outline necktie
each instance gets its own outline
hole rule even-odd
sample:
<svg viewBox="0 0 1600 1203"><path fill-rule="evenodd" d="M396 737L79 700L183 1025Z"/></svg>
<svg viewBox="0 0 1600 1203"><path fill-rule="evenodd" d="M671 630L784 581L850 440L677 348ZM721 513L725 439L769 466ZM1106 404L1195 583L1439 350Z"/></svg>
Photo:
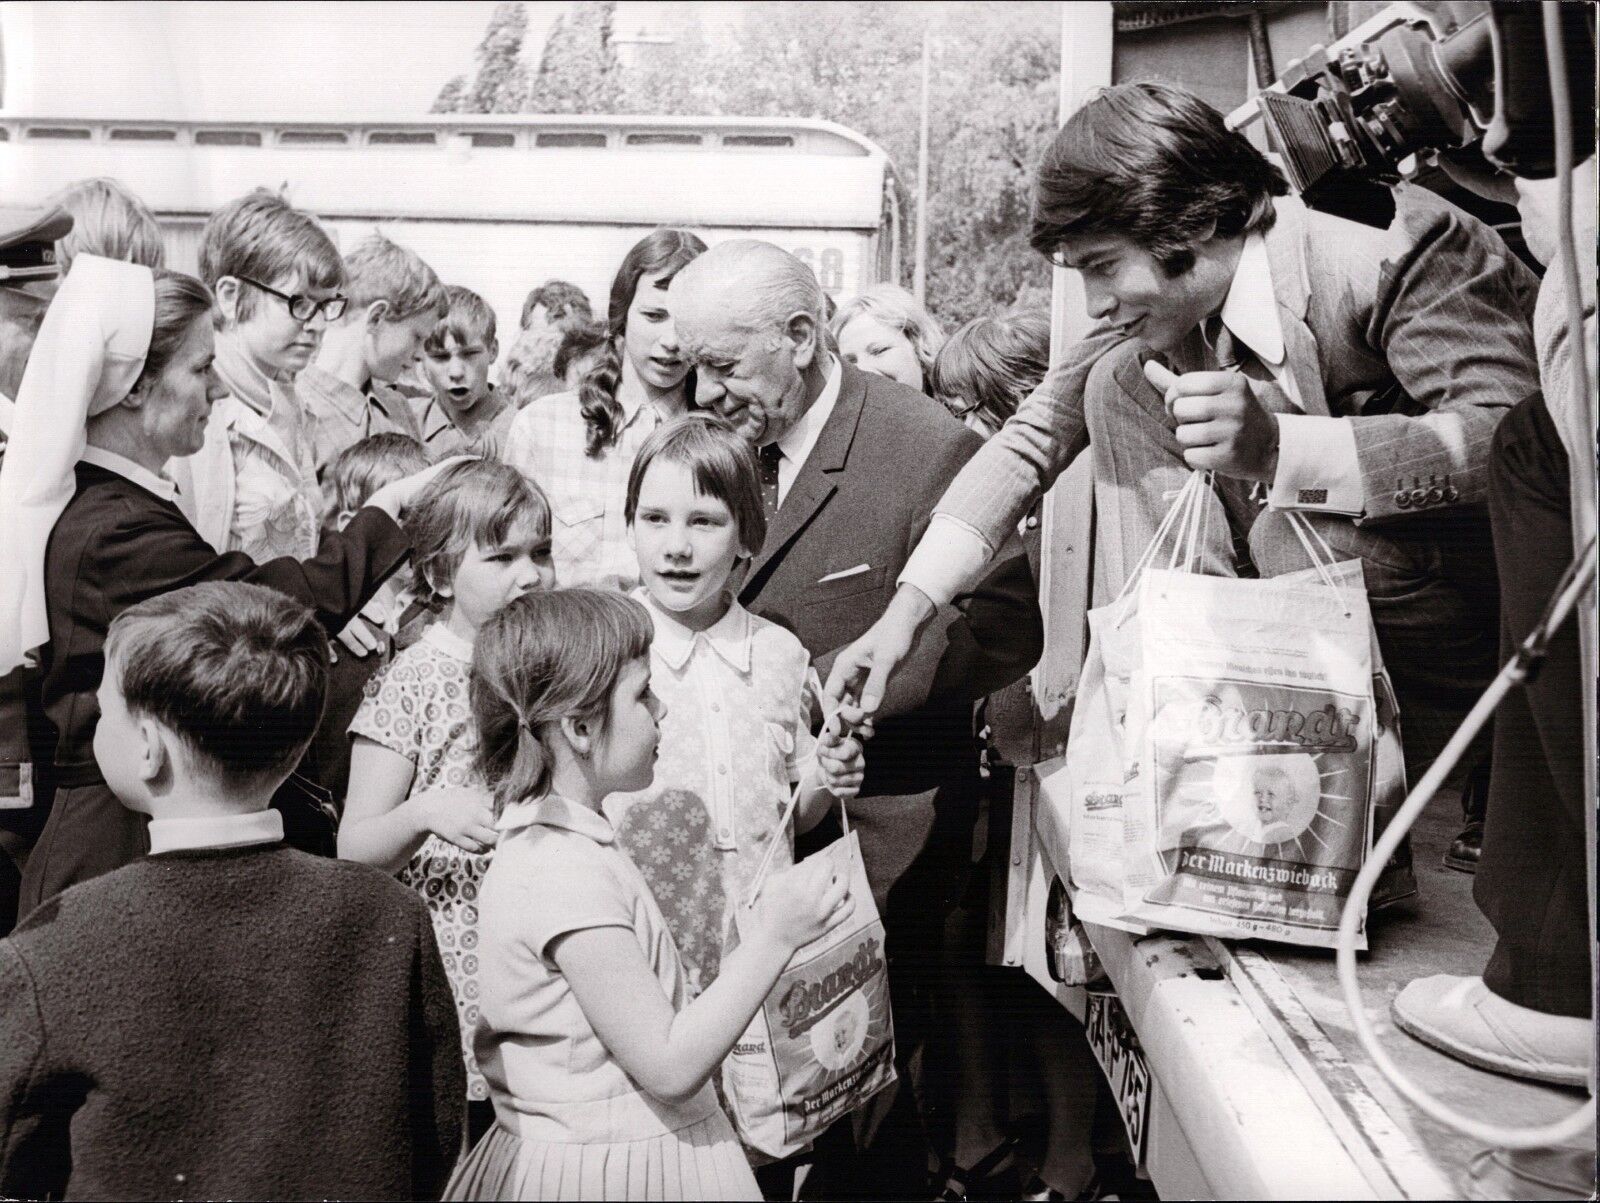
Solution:
<svg viewBox="0 0 1600 1203"><path fill-rule="evenodd" d="M770 519L779 507L779 465L783 454L775 441L762 447L758 452L762 498L766 515Z"/></svg>

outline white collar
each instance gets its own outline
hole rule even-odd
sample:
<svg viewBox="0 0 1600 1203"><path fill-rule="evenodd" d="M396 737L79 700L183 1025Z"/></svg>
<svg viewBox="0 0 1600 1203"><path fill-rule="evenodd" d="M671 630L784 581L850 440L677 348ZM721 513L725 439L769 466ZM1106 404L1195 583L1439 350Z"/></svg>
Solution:
<svg viewBox="0 0 1600 1203"><path fill-rule="evenodd" d="M1283 366L1285 354L1282 331L1265 240L1260 232L1252 232L1246 239L1228 292L1219 314L1222 323L1262 361L1275 368Z"/></svg>
<svg viewBox="0 0 1600 1203"><path fill-rule="evenodd" d="M177 485L164 475L159 475L125 457L100 447L86 446L79 458L81 462L90 464L120 476L162 500L175 502L178 495Z"/></svg>
<svg viewBox="0 0 1600 1203"><path fill-rule="evenodd" d="M448 629L443 618L437 618L426 626L420 638L442 653L469 665L473 657L473 645L471 641Z"/></svg>
<svg viewBox="0 0 1600 1203"><path fill-rule="evenodd" d="M285 838L281 814L277 810L269 808L258 812L183 819L152 819L148 825L151 855L180 850L235 847L278 842Z"/></svg>
<svg viewBox="0 0 1600 1203"><path fill-rule="evenodd" d="M798 469L804 465L827 422L840 394L842 382L842 365L836 357L830 356L830 365L826 384L816 400L801 417L777 442L782 455Z"/></svg>
<svg viewBox="0 0 1600 1203"><path fill-rule="evenodd" d="M495 824L495 829L502 833L537 824L561 828L587 837L602 845L614 843L615 833L610 822L601 814L573 803L556 794L548 794L536 799L528 799L505 806Z"/></svg>
<svg viewBox="0 0 1600 1203"><path fill-rule="evenodd" d="M698 643L709 646L740 674L747 674L750 668L753 628L748 611L735 600L724 615L709 628L702 631L691 630L650 599L647 592L640 589L654 625L652 652L674 671L682 671Z"/></svg>

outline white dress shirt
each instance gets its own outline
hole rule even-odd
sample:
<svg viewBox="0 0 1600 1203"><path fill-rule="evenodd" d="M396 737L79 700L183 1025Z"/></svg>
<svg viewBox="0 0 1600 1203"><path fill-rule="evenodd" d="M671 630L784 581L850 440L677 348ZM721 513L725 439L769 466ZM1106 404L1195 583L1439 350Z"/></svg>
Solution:
<svg viewBox="0 0 1600 1203"><path fill-rule="evenodd" d="M840 361L830 355L827 380L817 399L791 428L776 441L780 454L778 473L778 497L780 506L824 428L839 397L842 381L842 369Z"/></svg>

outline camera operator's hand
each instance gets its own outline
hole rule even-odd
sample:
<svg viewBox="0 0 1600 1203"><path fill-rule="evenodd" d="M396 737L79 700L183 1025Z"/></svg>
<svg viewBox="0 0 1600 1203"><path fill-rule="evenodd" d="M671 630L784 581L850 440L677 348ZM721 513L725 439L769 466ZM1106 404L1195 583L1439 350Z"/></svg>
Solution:
<svg viewBox="0 0 1600 1203"><path fill-rule="evenodd" d="M1169 412L1177 422L1176 436L1189 467L1199 470L1210 469L1231 477L1271 483L1276 472L1280 432L1276 417L1264 408L1252 391L1249 379L1237 371L1207 371L1176 375L1154 361L1145 363L1145 377L1162 392Z"/></svg>

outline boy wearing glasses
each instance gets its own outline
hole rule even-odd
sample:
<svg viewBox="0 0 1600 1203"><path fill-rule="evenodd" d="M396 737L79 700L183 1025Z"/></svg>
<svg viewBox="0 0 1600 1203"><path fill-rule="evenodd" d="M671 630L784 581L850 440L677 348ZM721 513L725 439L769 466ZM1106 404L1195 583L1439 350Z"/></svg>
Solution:
<svg viewBox="0 0 1600 1203"><path fill-rule="evenodd" d="M323 506L317 479L313 425L296 392L296 381L317 350L327 322L341 318L349 304L342 293L346 270L332 241L313 217L293 209L278 195L260 188L212 213L203 233L199 261L200 275L216 294L217 322L215 369L230 394L214 405L204 447L195 455L169 465L189 518L217 551L241 550L259 562L285 556L303 559L315 555Z"/></svg>
<svg viewBox="0 0 1600 1203"><path fill-rule="evenodd" d="M299 376L298 392L312 423L312 441L317 473L330 512L333 502L331 481L326 479L330 463L344 450L372 434L401 433L422 442L422 433L410 402L393 385L421 355L423 343L446 313L446 293L435 272L415 253L376 232L355 246L344 258L345 288L350 302L340 316L331 317L312 362Z"/></svg>

